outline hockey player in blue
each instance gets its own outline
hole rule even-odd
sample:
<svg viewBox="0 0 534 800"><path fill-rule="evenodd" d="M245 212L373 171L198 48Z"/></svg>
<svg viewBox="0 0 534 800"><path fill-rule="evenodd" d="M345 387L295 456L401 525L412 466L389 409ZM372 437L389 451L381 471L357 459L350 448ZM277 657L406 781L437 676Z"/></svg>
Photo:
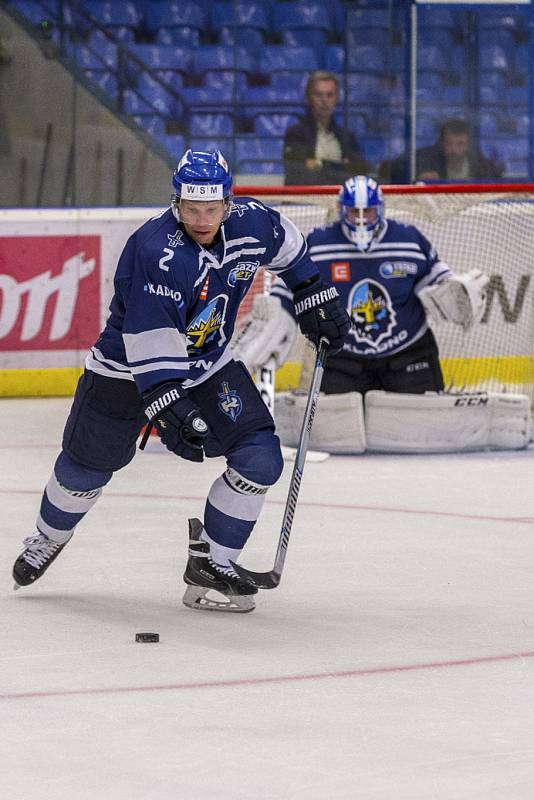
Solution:
<svg viewBox="0 0 534 800"><path fill-rule="evenodd" d="M436 341L427 321L430 303L435 307L436 287L457 287L459 280L425 237L417 228L385 217L383 194L377 181L365 176L356 176L346 181L339 193L339 221L312 231L307 240L311 257L320 270L322 277L334 284L351 317L352 326L341 349L328 358L321 389L325 394L362 393L375 389L404 393L420 393L443 390L443 380ZM253 371L274 354L279 365L285 360L293 343L297 328L290 293L277 279L270 294L288 314L272 314L270 323L265 326L265 313L259 328L249 326L235 348L235 352ZM470 304L466 301L462 309L453 309L457 299L453 297L435 312L448 316L461 324L468 325L473 317Z"/></svg>
<svg viewBox="0 0 534 800"><path fill-rule="evenodd" d="M143 225L127 241L117 267L109 318L100 337L88 355L64 431L62 449L43 495L35 533L27 539L13 570L16 587L28 585L40 577L72 537L75 528L101 494L114 472L128 464L135 454L137 437L148 419L168 449L180 457L199 462L206 456L225 455L227 468L209 489L203 520L189 520L190 550L184 577L187 587L183 602L190 607L234 611L253 610L255 590L239 579L229 564L239 556L260 514L268 488L280 478L283 462L272 419L244 365L233 360L229 345L240 303L249 290L256 271L264 265L278 275L294 296L301 332L316 344L326 336L332 352L341 347L351 324L334 288L321 279L301 233L288 219L252 198L232 199L232 177L222 154L187 151L174 171L172 206ZM210 589L218 591L221 601L206 596Z"/></svg>

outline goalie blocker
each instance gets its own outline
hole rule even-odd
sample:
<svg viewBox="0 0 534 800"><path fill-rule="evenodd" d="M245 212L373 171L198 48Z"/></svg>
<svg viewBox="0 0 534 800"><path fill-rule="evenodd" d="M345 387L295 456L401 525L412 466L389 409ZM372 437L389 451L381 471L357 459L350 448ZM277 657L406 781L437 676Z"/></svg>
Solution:
<svg viewBox="0 0 534 800"><path fill-rule="evenodd" d="M370 390L365 396L365 411L361 393L321 395L311 439L311 447L335 454L359 454L366 451L389 453L446 453L489 449L500 450L522 449L528 446L531 433L530 399L525 395L496 393L451 394L443 393L405 394ZM280 394L276 399L277 431L284 445L293 447L298 437L298 425L302 417L306 397L297 392Z"/></svg>

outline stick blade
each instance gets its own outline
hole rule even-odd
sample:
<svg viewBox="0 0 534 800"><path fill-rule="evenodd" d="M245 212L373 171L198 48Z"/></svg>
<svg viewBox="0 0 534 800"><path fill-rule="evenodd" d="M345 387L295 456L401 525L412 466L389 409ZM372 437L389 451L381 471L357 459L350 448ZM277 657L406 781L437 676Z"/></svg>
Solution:
<svg viewBox="0 0 534 800"><path fill-rule="evenodd" d="M258 589L271 589L276 588L279 584L281 576L279 573L274 570L268 572L262 573L251 571L232 561L229 561L232 567L241 579Z"/></svg>

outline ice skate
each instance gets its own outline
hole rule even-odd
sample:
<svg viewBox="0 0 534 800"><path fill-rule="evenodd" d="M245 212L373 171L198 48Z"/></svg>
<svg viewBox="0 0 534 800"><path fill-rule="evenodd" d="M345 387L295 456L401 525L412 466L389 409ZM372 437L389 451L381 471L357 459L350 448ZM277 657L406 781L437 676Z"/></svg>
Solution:
<svg viewBox="0 0 534 800"><path fill-rule="evenodd" d="M184 574L184 581L188 586L183 597L183 603L191 609L213 610L242 613L249 612L256 608L253 595L257 593L256 589L240 579L231 567L224 567L213 562L210 556L209 544L199 539L203 529L202 523L197 519L189 519L189 532L190 536L188 560ZM215 592L215 597L207 595Z"/></svg>
<svg viewBox="0 0 534 800"><path fill-rule="evenodd" d="M14 588L15 590L33 583L40 578L66 545L70 538L63 543L56 542L39 531L23 540L25 548L15 562L13 568Z"/></svg>

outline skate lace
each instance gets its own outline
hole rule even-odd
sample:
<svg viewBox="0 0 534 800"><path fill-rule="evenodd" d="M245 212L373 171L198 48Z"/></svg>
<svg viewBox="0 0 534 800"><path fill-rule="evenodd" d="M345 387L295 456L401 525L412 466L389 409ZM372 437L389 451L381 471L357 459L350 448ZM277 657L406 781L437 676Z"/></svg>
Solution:
<svg viewBox="0 0 534 800"><path fill-rule="evenodd" d="M22 555L24 560L33 567L38 568L44 565L49 558L54 554L61 545L49 539L42 534L36 534L24 539L25 550Z"/></svg>
<svg viewBox="0 0 534 800"><path fill-rule="evenodd" d="M215 562L208 556L208 561L211 567L212 567L219 573L224 576L233 578L238 579L239 577L236 573L231 566L224 566L219 564Z"/></svg>

